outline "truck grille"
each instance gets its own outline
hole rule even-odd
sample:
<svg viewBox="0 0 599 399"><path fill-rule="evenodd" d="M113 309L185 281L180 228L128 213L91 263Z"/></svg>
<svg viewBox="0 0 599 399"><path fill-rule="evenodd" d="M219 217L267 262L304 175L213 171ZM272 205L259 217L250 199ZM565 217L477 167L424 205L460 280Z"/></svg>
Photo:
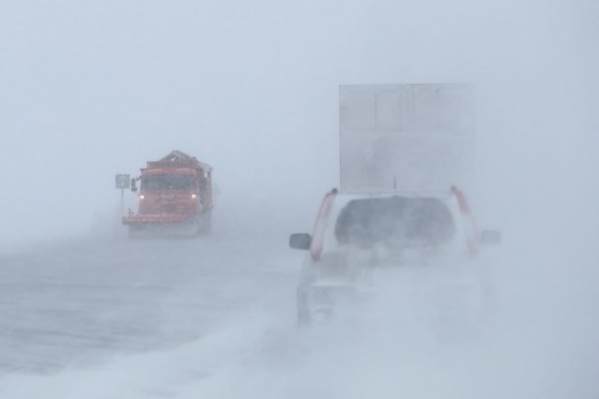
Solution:
<svg viewBox="0 0 599 399"><path fill-rule="evenodd" d="M177 209L175 204L161 204L159 208L160 213L176 213Z"/></svg>

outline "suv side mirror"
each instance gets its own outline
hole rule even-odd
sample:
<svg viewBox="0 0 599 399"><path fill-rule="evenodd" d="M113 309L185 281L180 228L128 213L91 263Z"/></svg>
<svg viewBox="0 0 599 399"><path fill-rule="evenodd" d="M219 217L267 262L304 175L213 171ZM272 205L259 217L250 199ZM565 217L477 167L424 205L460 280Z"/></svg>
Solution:
<svg viewBox="0 0 599 399"><path fill-rule="evenodd" d="M312 238L310 234L302 233L291 234L289 241L290 248L302 250L308 250L310 247Z"/></svg>
<svg viewBox="0 0 599 399"><path fill-rule="evenodd" d="M501 234L499 231L493 230L483 230L480 234L480 241L482 245L497 245L501 244L502 239Z"/></svg>

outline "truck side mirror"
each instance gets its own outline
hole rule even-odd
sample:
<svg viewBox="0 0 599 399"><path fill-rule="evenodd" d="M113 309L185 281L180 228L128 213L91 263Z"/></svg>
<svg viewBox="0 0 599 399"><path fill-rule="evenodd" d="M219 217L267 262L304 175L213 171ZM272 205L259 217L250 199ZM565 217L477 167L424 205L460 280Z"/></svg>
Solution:
<svg viewBox="0 0 599 399"><path fill-rule="evenodd" d="M291 249L308 250L310 247L312 238L310 234L302 233L291 234L289 241L289 245Z"/></svg>
<svg viewBox="0 0 599 399"><path fill-rule="evenodd" d="M137 192L136 181L135 179L131 179L131 191L133 192Z"/></svg>
<svg viewBox="0 0 599 399"><path fill-rule="evenodd" d="M480 234L480 241L482 245L497 245L501 244L502 239L501 234L499 231L493 230L483 230Z"/></svg>

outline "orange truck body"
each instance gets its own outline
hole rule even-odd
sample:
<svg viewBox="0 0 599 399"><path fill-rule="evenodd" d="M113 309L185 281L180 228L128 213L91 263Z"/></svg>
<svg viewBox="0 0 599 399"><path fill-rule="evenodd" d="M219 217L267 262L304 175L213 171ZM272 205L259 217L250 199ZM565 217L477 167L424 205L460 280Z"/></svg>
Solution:
<svg viewBox="0 0 599 399"><path fill-rule="evenodd" d="M147 162L147 166L141 169L141 176L132 180L132 191L138 191L134 181L140 180L138 213L134 214L131 210L122 219L123 224L129 226L130 231L140 231L150 228L159 228L164 226L175 227L179 225L185 225L195 234L209 231L211 223L211 213L213 206L212 175L212 167L199 161L194 157L179 151L173 151L160 160Z"/></svg>

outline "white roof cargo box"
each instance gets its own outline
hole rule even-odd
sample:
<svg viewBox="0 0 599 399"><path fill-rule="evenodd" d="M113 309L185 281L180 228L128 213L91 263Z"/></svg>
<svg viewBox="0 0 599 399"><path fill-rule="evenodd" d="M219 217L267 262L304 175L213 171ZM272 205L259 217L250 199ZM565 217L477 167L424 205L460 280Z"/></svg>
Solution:
<svg viewBox="0 0 599 399"><path fill-rule="evenodd" d="M474 91L472 85L460 84L406 84L402 85L340 85L340 187L343 192L402 191L446 191L455 185L464 190L473 189L475 174L475 138Z"/></svg>

